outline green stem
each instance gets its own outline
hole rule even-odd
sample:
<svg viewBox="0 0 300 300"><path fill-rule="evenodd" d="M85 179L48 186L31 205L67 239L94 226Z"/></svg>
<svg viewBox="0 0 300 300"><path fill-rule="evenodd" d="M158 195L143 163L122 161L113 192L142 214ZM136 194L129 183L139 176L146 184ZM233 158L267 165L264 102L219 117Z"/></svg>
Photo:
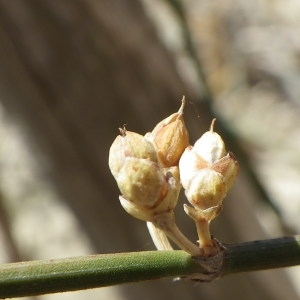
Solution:
<svg viewBox="0 0 300 300"><path fill-rule="evenodd" d="M239 244L229 245L225 251L223 275L241 272L245 272L262 270L295 266L300 264L300 235L293 236L290 236L274 239L249 242Z"/></svg>
<svg viewBox="0 0 300 300"><path fill-rule="evenodd" d="M183 251L155 251L99 255L43 261L36 261L8 264L0 266L0 298L39 295L43 294L107 286L138 281L154 279L165 277L176 277L180 276L209 281L228 274L242 272L294 266L300 264L300 235L276 239L250 242L232 245L227 245L225 250L212 257L194 257Z"/></svg>
<svg viewBox="0 0 300 300"><path fill-rule="evenodd" d="M0 298L39 295L43 294L84 289L114 285L131 282L177 276L188 275L191 271L196 272L199 267L197 263L192 259L190 255L183 251L151 251L147 252L140 252L109 254L42 261L32 261L2 265L0 268Z"/></svg>

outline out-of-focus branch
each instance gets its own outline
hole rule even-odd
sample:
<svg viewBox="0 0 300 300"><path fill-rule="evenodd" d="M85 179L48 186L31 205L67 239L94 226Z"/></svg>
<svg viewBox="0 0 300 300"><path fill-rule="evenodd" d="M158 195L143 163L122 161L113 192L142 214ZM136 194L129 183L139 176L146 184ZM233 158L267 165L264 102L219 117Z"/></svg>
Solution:
<svg viewBox="0 0 300 300"><path fill-rule="evenodd" d="M5 235L5 245L8 250L10 260L13 261L19 261L21 260L20 255L13 238L11 231L9 219L7 212L7 210L3 202L3 196L0 190L0 225L2 228Z"/></svg>
<svg viewBox="0 0 300 300"><path fill-rule="evenodd" d="M213 118L217 118L218 131L224 139L230 150L238 157L240 165L247 174L250 181L253 185L259 197L269 205L279 217L281 213L270 197L263 185L262 185L253 168L247 154L241 147L235 134L228 126L220 114L213 109L213 95L207 82L206 77L203 71L203 66L196 49L190 31L187 20L184 6L180 0L167 0L167 1L173 9L177 15L182 29L182 34L186 49L193 63L198 76L200 89L201 101L200 105L205 110L208 124Z"/></svg>

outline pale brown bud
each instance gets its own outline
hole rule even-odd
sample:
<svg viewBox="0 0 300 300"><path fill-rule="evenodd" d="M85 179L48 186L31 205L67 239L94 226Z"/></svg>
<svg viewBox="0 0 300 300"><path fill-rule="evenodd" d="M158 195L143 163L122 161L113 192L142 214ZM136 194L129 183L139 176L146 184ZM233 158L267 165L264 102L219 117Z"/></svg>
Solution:
<svg viewBox="0 0 300 300"><path fill-rule="evenodd" d="M237 175L238 171L238 165L236 160L231 153L226 153L225 145L220 135L213 131L213 128L215 120L213 120L209 131L203 134L196 143L194 147L191 146L186 149L181 157L179 164L181 182L185 190L186 197L192 205L202 210L221 205L223 200Z"/></svg>
<svg viewBox="0 0 300 300"><path fill-rule="evenodd" d="M154 215L168 211L173 210L176 204L181 186L179 178L178 167L165 169L160 166L153 144L144 137L136 133L127 131L122 128L121 133L115 140L110 148L109 157L109 166L113 175L115 178L122 195L120 199L122 205L126 211L137 218L147 221L153 220Z"/></svg>
<svg viewBox="0 0 300 300"><path fill-rule="evenodd" d="M159 199L164 198L168 188L164 175L160 167L155 163L149 160L138 158L133 157L129 157L125 159L124 164L120 171L116 177L117 182L122 195L126 199L146 208L150 208L154 206Z"/></svg>
<svg viewBox="0 0 300 300"><path fill-rule="evenodd" d="M154 165L146 161L138 161L131 158L126 162L126 166L121 170L120 177L116 178L119 187L122 193L120 200L123 207L128 213L135 217L144 221L154 222L156 216L173 210L176 206L181 186L179 180L176 179L170 171L165 176L162 170L156 165Z"/></svg>
<svg viewBox="0 0 300 300"><path fill-rule="evenodd" d="M189 135L184 122L183 117L183 113L185 102L185 98L183 97L181 106L178 112L174 113L157 124L151 133L148 133L146 136L153 144L157 152L158 157L163 167L169 167L178 165L180 157L184 150L189 144Z"/></svg>
<svg viewBox="0 0 300 300"><path fill-rule="evenodd" d="M225 145L220 135L213 130L215 120L213 120L209 131L203 134L195 144L194 147L191 146L186 149L182 155L179 162L180 177L187 198L194 208L187 206L184 207L185 211L196 223L199 239L200 247L208 248L206 254L213 254L215 244L212 241L209 230L209 222L218 215L222 209L223 201L228 191L232 185L238 173L238 164L236 159L231 153L227 153L225 149Z"/></svg>

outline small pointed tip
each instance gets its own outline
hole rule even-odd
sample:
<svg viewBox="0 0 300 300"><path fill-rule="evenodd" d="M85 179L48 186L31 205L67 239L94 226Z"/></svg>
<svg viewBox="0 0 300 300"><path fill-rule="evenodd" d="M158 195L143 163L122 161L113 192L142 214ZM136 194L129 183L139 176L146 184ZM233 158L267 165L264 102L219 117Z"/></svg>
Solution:
<svg viewBox="0 0 300 300"><path fill-rule="evenodd" d="M185 99L185 95L183 95L181 102L182 102L180 107L178 111L178 114L183 115L183 113L186 101Z"/></svg>
<svg viewBox="0 0 300 300"><path fill-rule="evenodd" d="M123 128L119 128L120 135L123 137L127 136L126 135L127 130L126 129L125 125L124 124Z"/></svg>
<svg viewBox="0 0 300 300"><path fill-rule="evenodd" d="M214 118L211 123L210 127L210 131L213 132L214 132L214 128L216 120L216 118Z"/></svg>

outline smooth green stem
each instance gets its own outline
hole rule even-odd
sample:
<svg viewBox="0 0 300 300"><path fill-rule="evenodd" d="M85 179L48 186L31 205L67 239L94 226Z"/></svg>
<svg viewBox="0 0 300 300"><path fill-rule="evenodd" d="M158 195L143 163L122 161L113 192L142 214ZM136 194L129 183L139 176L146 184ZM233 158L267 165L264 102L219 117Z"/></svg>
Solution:
<svg viewBox="0 0 300 300"><path fill-rule="evenodd" d="M174 277L183 275L187 275L191 272L199 271L199 264L193 260L189 254L183 251L150 251L148 252L140 252L109 254L42 261L34 261L2 265L0 268L0 298L37 295L59 292L101 287L145 280L156 279L164 277Z"/></svg>
<svg viewBox="0 0 300 300"><path fill-rule="evenodd" d="M294 266L300 264L300 236L293 236L278 239L257 241L225 246L225 250L217 255L210 257L194 257L183 251L155 251L98 255L83 257L42 261L36 261L8 264L0 266L0 298L39 295L43 294L107 286L166 277L176 277L180 276L210 280L233 273ZM209 277L210 271L217 273Z"/></svg>

